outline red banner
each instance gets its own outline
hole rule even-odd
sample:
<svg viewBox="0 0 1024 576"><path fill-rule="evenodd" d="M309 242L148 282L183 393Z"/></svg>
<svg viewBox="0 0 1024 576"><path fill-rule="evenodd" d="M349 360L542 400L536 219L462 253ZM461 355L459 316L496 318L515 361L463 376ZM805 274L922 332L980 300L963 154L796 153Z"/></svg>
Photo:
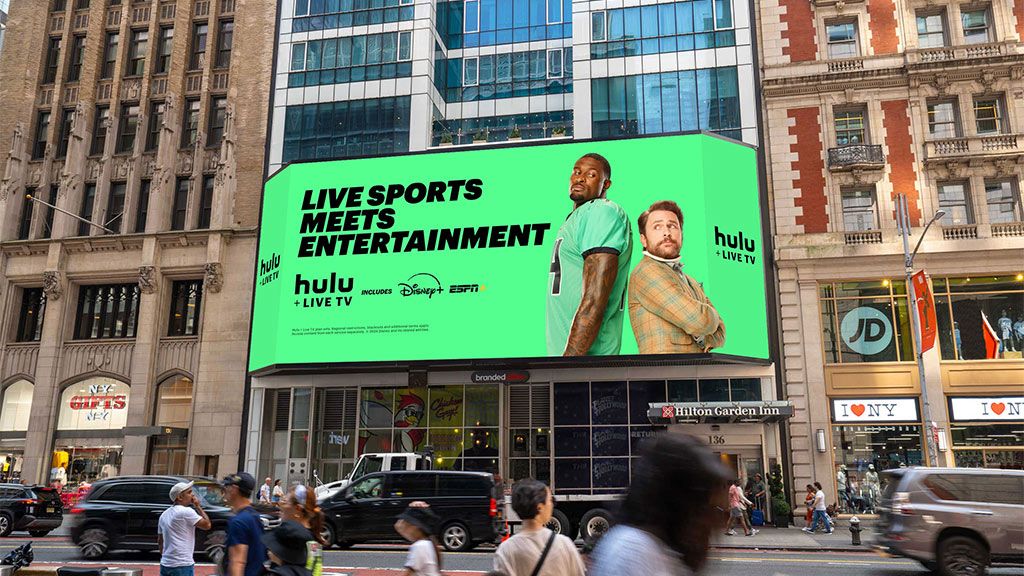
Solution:
<svg viewBox="0 0 1024 576"><path fill-rule="evenodd" d="M935 343L937 331L937 321L933 297L924 271L919 271L913 275L912 280L921 331L921 349L922 353L931 349Z"/></svg>

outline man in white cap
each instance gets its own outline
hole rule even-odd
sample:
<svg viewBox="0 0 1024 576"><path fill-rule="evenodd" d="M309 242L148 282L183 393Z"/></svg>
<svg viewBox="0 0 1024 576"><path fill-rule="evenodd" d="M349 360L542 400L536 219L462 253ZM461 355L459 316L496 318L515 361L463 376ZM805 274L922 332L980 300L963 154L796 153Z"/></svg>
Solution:
<svg viewBox="0 0 1024 576"><path fill-rule="evenodd" d="M193 482L179 482L171 488L169 495L174 504L160 515L158 526L158 545L161 552L160 576L194 576L195 527L205 530L211 529L211 521L192 490Z"/></svg>

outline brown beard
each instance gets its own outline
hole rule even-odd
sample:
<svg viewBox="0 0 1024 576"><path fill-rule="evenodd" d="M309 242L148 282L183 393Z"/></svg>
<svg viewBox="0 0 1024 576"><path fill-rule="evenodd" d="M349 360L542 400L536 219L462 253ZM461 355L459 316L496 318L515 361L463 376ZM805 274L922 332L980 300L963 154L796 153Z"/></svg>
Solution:
<svg viewBox="0 0 1024 576"><path fill-rule="evenodd" d="M679 246L673 243L669 249L668 247L662 248L665 243L659 243L661 244L650 245L647 251L651 254L660 258L667 259L673 259L679 257L680 251ZM674 253L668 254L662 252L662 250L670 249L674 251Z"/></svg>

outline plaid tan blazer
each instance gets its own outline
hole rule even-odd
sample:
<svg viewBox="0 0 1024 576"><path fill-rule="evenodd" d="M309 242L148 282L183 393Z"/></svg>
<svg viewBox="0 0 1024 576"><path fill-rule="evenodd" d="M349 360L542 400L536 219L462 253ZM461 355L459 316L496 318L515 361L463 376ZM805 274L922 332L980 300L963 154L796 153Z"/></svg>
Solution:
<svg viewBox="0 0 1024 576"><path fill-rule="evenodd" d="M700 353L705 351L694 339L704 335L704 348L715 348L723 346L725 341L725 327L717 312L699 284L685 273L681 277L668 265L644 256L632 272L628 290L628 307L631 324L641 354Z"/></svg>

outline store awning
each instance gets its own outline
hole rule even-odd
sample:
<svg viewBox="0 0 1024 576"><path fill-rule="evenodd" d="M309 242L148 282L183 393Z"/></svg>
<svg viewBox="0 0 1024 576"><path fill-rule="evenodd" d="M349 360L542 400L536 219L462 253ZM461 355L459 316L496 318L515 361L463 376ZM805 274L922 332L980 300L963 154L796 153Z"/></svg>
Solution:
<svg viewBox="0 0 1024 576"><path fill-rule="evenodd" d="M123 428L124 436L157 436L168 435L187 436L188 432L188 428L180 428L161 426L127 426Z"/></svg>
<svg viewBox="0 0 1024 576"><path fill-rule="evenodd" d="M760 423L777 422L793 416L793 404L788 401L766 401L764 402L687 402L665 403L649 403L648 417L652 424L661 425L681 423Z"/></svg>

